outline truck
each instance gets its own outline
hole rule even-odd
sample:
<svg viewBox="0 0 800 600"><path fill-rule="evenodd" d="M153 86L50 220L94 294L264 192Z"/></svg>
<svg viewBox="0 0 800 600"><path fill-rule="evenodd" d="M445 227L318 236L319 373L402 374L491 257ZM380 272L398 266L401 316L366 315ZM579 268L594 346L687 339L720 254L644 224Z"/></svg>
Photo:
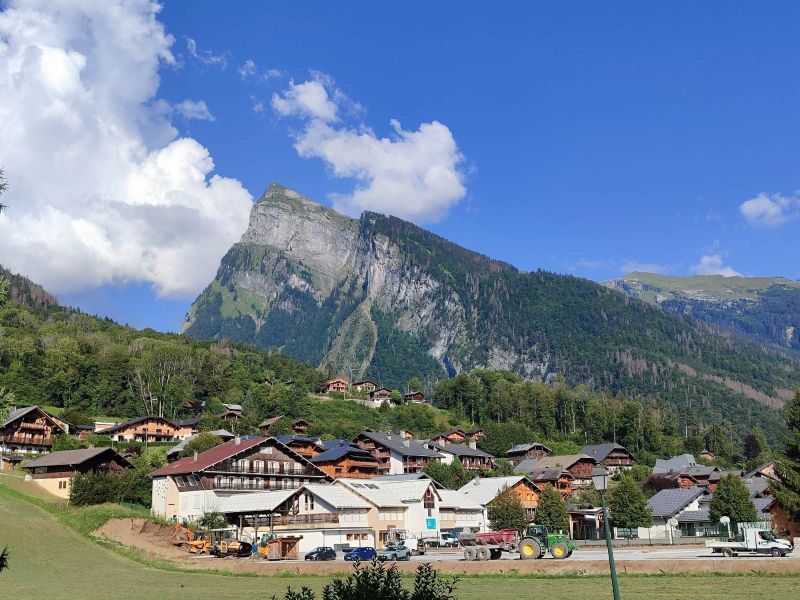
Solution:
<svg viewBox="0 0 800 600"><path fill-rule="evenodd" d="M741 554L766 554L776 557L785 556L793 551L793 544L788 540L779 538L768 528L755 524L744 523L739 525L739 531L734 539L711 540L706 542L706 546L710 548L713 553L720 553L726 557L732 557Z"/></svg>
<svg viewBox="0 0 800 600"><path fill-rule="evenodd" d="M458 537L459 544L463 549L464 559L468 561L477 560L495 560L500 559L503 553L509 553L518 554L520 559L527 560L542 558L549 552L554 559L564 559L569 557L578 546L565 534L549 532L547 527L543 525L530 524L522 536L514 529L502 529L498 531L477 533L463 532Z"/></svg>

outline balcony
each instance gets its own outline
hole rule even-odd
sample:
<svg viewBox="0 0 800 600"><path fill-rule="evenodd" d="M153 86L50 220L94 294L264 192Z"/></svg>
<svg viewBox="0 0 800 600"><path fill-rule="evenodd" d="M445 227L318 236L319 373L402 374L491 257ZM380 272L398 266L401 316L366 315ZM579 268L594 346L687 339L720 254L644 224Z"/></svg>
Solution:
<svg viewBox="0 0 800 600"><path fill-rule="evenodd" d="M208 470L214 472L238 474L275 475L302 476L313 476L318 474L315 470L299 465L299 469L293 466L287 469L282 465L275 467L271 467L267 465L260 466L251 464L246 466L228 463L224 463Z"/></svg>
<svg viewBox="0 0 800 600"><path fill-rule="evenodd" d="M293 482L292 480L286 481L282 480L270 482L268 481L259 481L255 479L249 479L242 481L236 481L230 482L226 481L222 481L218 483L216 481L212 482L212 490L240 491L279 491L284 490L299 489L299 484L295 487L285 484Z"/></svg>
<svg viewBox="0 0 800 600"><path fill-rule="evenodd" d="M294 527L311 526L317 526L321 524L339 524L339 517L338 513L320 513L317 514L282 515L274 520L274 526L290 526Z"/></svg>
<svg viewBox="0 0 800 600"><path fill-rule="evenodd" d="M43 446L48 447L52 445L52 440L48 437L40 436L18 435L12 435L14 434L6 436L0 436L0 442L4 442L7 444L16 444L28 446Z"/></svg>

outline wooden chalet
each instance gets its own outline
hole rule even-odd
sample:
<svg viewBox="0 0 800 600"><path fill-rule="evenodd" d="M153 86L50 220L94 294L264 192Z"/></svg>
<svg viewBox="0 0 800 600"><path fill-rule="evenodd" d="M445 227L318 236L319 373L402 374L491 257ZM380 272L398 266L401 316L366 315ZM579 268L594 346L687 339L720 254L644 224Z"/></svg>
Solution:
<svg viewBox="0 0 800 600"><path fill-rule="evenodd" d="M440 434L433 436L430 441L435 444L439 445L452 444L463 444L469 439L463 429L455 428Z"/></svg>
<svg viewBox="0 0 800 600"><path fill-rule="evenodd" d="M378 385L374 382L370 380L366 380L364 381L360 381L353 384L353 389L359 392L366 392L370 393L378 389Z"/></svg>
<svg viewBox="0 0 800 600"><path fill-rule="evenodd" d="M551 450L546 446L537 442L528 443L515 445L506 452L507 459L514 465L518 465L525 460L533 459L537 460L551 455Z"/></svg>
<svg viewBox="0 0 800 600"><path fill-rule="evenodd" d="M443 444L430 444L432 448L440 453L444 458L441 460L446 464L452 464L457 458L465 470L472 471L486 471L491 470L494 466L494 457L491 455L476 448L475 443L471 442L470 444L449 443Z"/></svg>
<svg viewBox="0 0 800 600"><path fill-rule="evenodd" d="M269 434L274 426L283 418L283 415L279 415L274 417L268 418L262 421L258 426L259 430L265 435Z"/></svg>
<svg viewBox="0 0 800 600"><path fill-rule="evenodd" d="M504 477L477 477L457 490L482 506L486 507L492 504L501 492L507 489L517 496L525 509L529 520L533 522L541 491L535 483L522 474Z"/></svg>
<svg viewBox="0 0 800 600"><path fill-rule="evenodd" d="M591 473L597 462L595 459L587 455L578 453L579 454L548 456L544 457L532 462L528 468L531 470L538 469L556 469L568 471L573 478L573 487L585 487L591 484Z"/></svg>
<svg viewBox="0 0 800 600"><path fill-rule="evenodd" d="M716 459L716 455L712 452L708 450L702 450L699 454L699 458L700 458L709 462L714 462Z"/></svg>
<svg viewBox="0 0 800 600"><path fill-rule="evenodd" d="M634 456L625 447L615 443L603 443L605 444L589 445L581 449L580 453L591 457L599 463L603 464L611 473L615 472L619 470L625 470L633 466L636 462Z"/></svg>
<svg viewBox="0 0 800 600"><path fill-rule="evenodd" d="M378 461L368 450L362 449L345 440L336 440L326 443L326 449L312 458L311 462L330 477L335 478L351 478L366 479L375 477L378 473Z"/></svg>
<svg viewBox="0 0 800 600"><path fill-rule="evenodd" d="M480 428L474 428L469 430L465 432L468 440L473 441L477 441L485 437L485 429L478 427Z"/></svg>
<svg viewBox="0 0 800 600"><path fill-rule="evenodd" d="M540 489L544 489L546 485L550 485L561 494L562 498L566 499L573 493L574 483L574 478L570 472L564 469L556 467L537 467L534 459L528 459L516 466L515 472L523 474L536 484Z"/></svg>
<svg viewBox="0 0 800 600"><path fill-rule="evenodd" d="M277 435L276 437L280 442L289 447L300 455L307 459L310 459L323 452L325 448L322 442L319 438L314 438L298 435Z"/></svg>
<svg viewBox="0 0 800 600"><path fill-rule="evenodd" d="M440 453L413 439L406 439L402 434L395 432L389 434L380 432L364 431L354 438L354 443L360 448L368 451L378 460L378 475L390 475L406 473L417 473L423 471L429 461L440 462L443 457Z"/></svg>
<svg viewBox="0 0 800 600"><path fill-rule="evenodd" d="M108 428L102 429L96 433L110 436L113 441L120 441L161 442L177 441L181 439L177 433L183 429L173 422L165 418L152 415L135 418Z"/></svg>
<svg viewBox="0 0 800 600"><path fill-rule="evenodd" d="M328 393L343 393L347 391L349 387L349 383L347 380L340 378L329 380L322 383L320 387L321 391Z"/></svg>
<svg viewBox="0 0 800 600"><path fill-rule="evenodd" d="M12 468L20 463L21 458L28 454L49 452L52 446L52 439L54 435L68 432L62 422L37 406L33 406L12 410L0 427L0 468L5 469Z"/></svg>
<svg viewBox="0 0 800 600"><path fill-rule="evenodd" d="M423 393L418 391L410 391L403 394L403 401L409 403L425 403L425 397Z"/></svg>
<svg viewBox="0 0 800 600"><path fill-rule="evenodd" d="M292 422L292 431L297 435L303 435L307 432L310 425L309 422L303 419L298 419Z"/></svg>
<svg viewBox="0 0 800 600"><path fill-rule="evenodd" d="M83 449L53 452L29 462L23 463L23 467L31 472L31 476L33 481L54 495L68 499L72 478L79 474L102 471L119 472L134 466L127 460L111 448L89 448Z"/></svg>

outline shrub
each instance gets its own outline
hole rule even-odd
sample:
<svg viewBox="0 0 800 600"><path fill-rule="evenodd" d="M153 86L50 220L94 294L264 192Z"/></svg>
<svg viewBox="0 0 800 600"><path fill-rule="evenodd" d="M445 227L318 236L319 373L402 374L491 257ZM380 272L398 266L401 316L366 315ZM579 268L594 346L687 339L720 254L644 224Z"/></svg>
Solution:
<svg viewBox="0 0 800 600"><path fill-rule="evenodd" d="M505 486L498 494L487 507L487 516L493 530L508 529L522 530L529 522L526 511L518 495L512 490Z"/></svg>

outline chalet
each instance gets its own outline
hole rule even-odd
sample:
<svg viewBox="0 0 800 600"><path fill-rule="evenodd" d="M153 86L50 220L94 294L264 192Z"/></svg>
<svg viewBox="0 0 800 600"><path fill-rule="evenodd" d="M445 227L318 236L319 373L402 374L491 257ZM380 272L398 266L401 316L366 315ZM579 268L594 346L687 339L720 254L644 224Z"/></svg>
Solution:
<svg viewBox="0 0 800 600"><path fill-rule="evenodd" d="M66 433L66 429L62 426L61 422L37 406L15 409L10 412L0 428L0 469L8 469L16 466L25 455L33 453L44 453L49 452L52 445L52 437L57 434Z"/></svg>
<svg viewBox="0 0 800 600"><path fill-rule="evenodd" d="M445 464L451 464L457 458L465 469L470 471L491 470L494 465L494 457L491 455L476 448L474 442L470 444L461 444L449 443L441 445L439 444L430 444L431 448L439 452L443 457L441 461Z"/></svg>
<svg viewBox="0 0 800 600"><path fill-rule="evenodd" d="M169 449L166 454L167 461L172 462L178 459L188 443L197 437L199 433L184 439L176 445ZM226 442L235 438L235 434L223 429L207 432L220 438L221 442Z"/></svg>
<svg viewBox="0 0 800 600"><path fill-rule="evenodd" d="M297 435L303 435L307 432L310 425L309 422L301 418L302 419L296 419L292 424L292 431Z"/></svg>
<svg viewBox="0 0 800 600"><path fill-rule="evenodd" d="M103 471L120 472L133 466L129 461L110 448L89 448L83 449L53 452L29 462L24 463L23 467L31 471L32 480L52 494L62 498L69 498L72 478L80 474Z"/></svg>
<svg viewBox="0 0 800 600"><path fill-rule="evenodd" d="M473 441L477 441L485 437L485 430L482 428L474 428L465 432L468 440Z"/></svg>
<svg viewBox="0 0 800 600"><path fill-rule="evenodd" d="M432 437L430 441L433 443L441 445L448 444L464 444L468 439L466 434L463 429L455 428Z"/></svg>
<svg viewBox="0 0 800 600"><path fill-rule="evenodd" d="M321 391L328 393L343 393L347 391L349 387L349 383L346 379L337 378L323 382L320 387Z"/></svg>
<svg viewBox="0 0 800 600"><path fill-rule="evenodd" d="M403 401L407 403L425 403L425 397L423 393L418 391L410 391L403 394Z"/></svg>
<svg viewBox="0 0 800 600"><path fill-rule="evenodd" d="M151 473L153 482L152 495L153 513L162 517L192 522L207 512L222 511L218 510L232 496L246 492L264 492L300 489L304 484L323 482L330 480L321 470L290 448L273 437L254 436L245 438L237 438L194 456L190 456L169 464Z"/></svg>
<svg viewBox="0 0 800 600"><path fill-rule="evenodd" d="M483 478L477 477L457 490L484 507L488 507L503 490L508 489L518 496L527 513L529 521L533 521L541 490L531 481L523 475Z"/></svg>
<svg viewBox="0 0 800 600"><path fill-rule="evenodd" d="M230 412L237 413L241 416L243 412L243 406L239 404L229 403L223 403L222 405L226 411Z"/></svg>
<svg viewBox="0 0 800 600"><path fill-rule="evenodd" d="M330 477L335 478L369 479L375 477L378 472L378 461L369 451L354 445L348 440L333 440L329 442L324 442L325 449L311 458L311 462Z"/></svg>
<svg viewBox="0 0 800 600"><path fill-rule="evenodd" d="M624 447L615 443L606 443L586 446L578 452L589 456L599 463L603 464L609 472L614 473L620 470L625 470L631 467L635 464L635 459L631 453Z"/></svg>
<svg viewBox="0 0 800 600"><path fill-rule="evenodd" d="M378 407L385 403L391 402L391 391L387 388L379 388L374 390L369 393L369 399L375 407Z"/></svg>
<svg viewBox="0 0 800 600"><path fill-rule="evenodd" d="M562 497L566 499L572 494L574 485L574 478L568 470L557 467L542 467L536 466L536 460L532 459L527 459L515 467L515 472L524 475L542 489L547 485L550 485L560 493Z"/></svg>
<svg viewBox="0 0 800 600"><path fill-rule="evenodd" d="M375 382L368 380L360 381L353 384L353 389L359 392L366 392L370 393L375 391L379 387Z"/></svg>
<svg viewBox="0 0 800 600"><path fill-rule="evenodd" d="M179 440L178 432L184 430L171 421L162 417L152 415L134 418L130 420L99 431L97 433L110 436L113 441L167 442Z"/></svg>
<svg viewBox="0 0 800 600"><path fill-rule="evenodd" d="M238 404L223 403L224 410L218 417L223 420L228 421L237 421L241 419L243 414L243 407Z"/></svg>
<svg viewBox="0 0 800 600"><path fill-rule="evenodd" d="M414 432L408 429L399 429L394 431L394 434L400 437L405 440L414 440L415 436Z"/></svg>
<svg viewBox="0 0 800 600"><path fill-rule="evenodd" d="M541 458L529 464L529 470L538 469L555 468L568 471L573 478L573 487L588 487L591 483L591 474L592 470L597 463L595 459L587 455L578 453L580 454L548 456Z"/></svg>
<svg viewBox="0 0 800 600"><path fill-rule="evenodd" d="M186 439L199 433L199 427L200 417L194 417L180 420L174 420L173 422L176 427L175 437L182 440Z"/></svg>
<svg viewBox="0 0 800 600"><path fill-rule="evenodd" d="M268 418L262 421L258 426L259 430L265 435L269 434L276 423L282 419L284 415L279 415L274 417Z"/></svg>
<svg viewBox="0 0 800 600"><path fill-rule="evenodd" d="M529 459L538 459L551 455L551 449L538 442L531 442L533 443L519 444L514 446L506 452L506 457L512 464L517 465L523 461Z"/></svg>
<svg viewBox="0 0 800 600"><path fill-rule="evenodd" d="M679 488L661 490L648 500L648 507L651 511L653 518L653 525L649 528L639 528L638 535L640 539L668 539L672 541L679 533L673 525L677 523L679 530L688 535L696 535L698 531L704 532L712 527L708 513L708 509L701 506L701 499L708 493L706 489L696 486L687 489Z"/></svg>
<svg viewBox="0 0 800 600"><path fill-rule="evenodd" d="M712 452L708 450L704 449L699 454L699 458L700 458L708 462L714 462L716 459L716 455Z"/></svg>
<svg viewBox="0 0 800 600"><path fill-rule="evenodd" d="M696 486L706 488L711 491L715 489L722 475L721 471L716 467L698 464L693 455L689 454L684 454L667 459L657 459L651 475L650 480L662 479L664 484L673 484L669 487L688 489Z"/></svg>
<svg viewBox="0 0 800 600"><path fill-rule="evenodd" d="M441 461L443 457L440 453L427 447L418 441L407 439L401 434L397 433L388 434L380 432L364 431L353 440L358 447L369 451L378 460L378 474L388 474L413 473L422 471L429 461Z"/></svg>
<svg viewBox="0 0 800 600"><path fill-rule="evenodd" d="M756 477L762 477L770 479L776 479L775 467L775 463L771 461L761 465L752 471L744 475L744 479L750 479Z"/></svg>
<svg viewBox="0 0 800 600"><path fill-rule="evenodd" d="M276 435L275 437L284 444L305 458L310 459L324 451L325 449L322 442L319 438L315 438L298 435Z"/></svg>

